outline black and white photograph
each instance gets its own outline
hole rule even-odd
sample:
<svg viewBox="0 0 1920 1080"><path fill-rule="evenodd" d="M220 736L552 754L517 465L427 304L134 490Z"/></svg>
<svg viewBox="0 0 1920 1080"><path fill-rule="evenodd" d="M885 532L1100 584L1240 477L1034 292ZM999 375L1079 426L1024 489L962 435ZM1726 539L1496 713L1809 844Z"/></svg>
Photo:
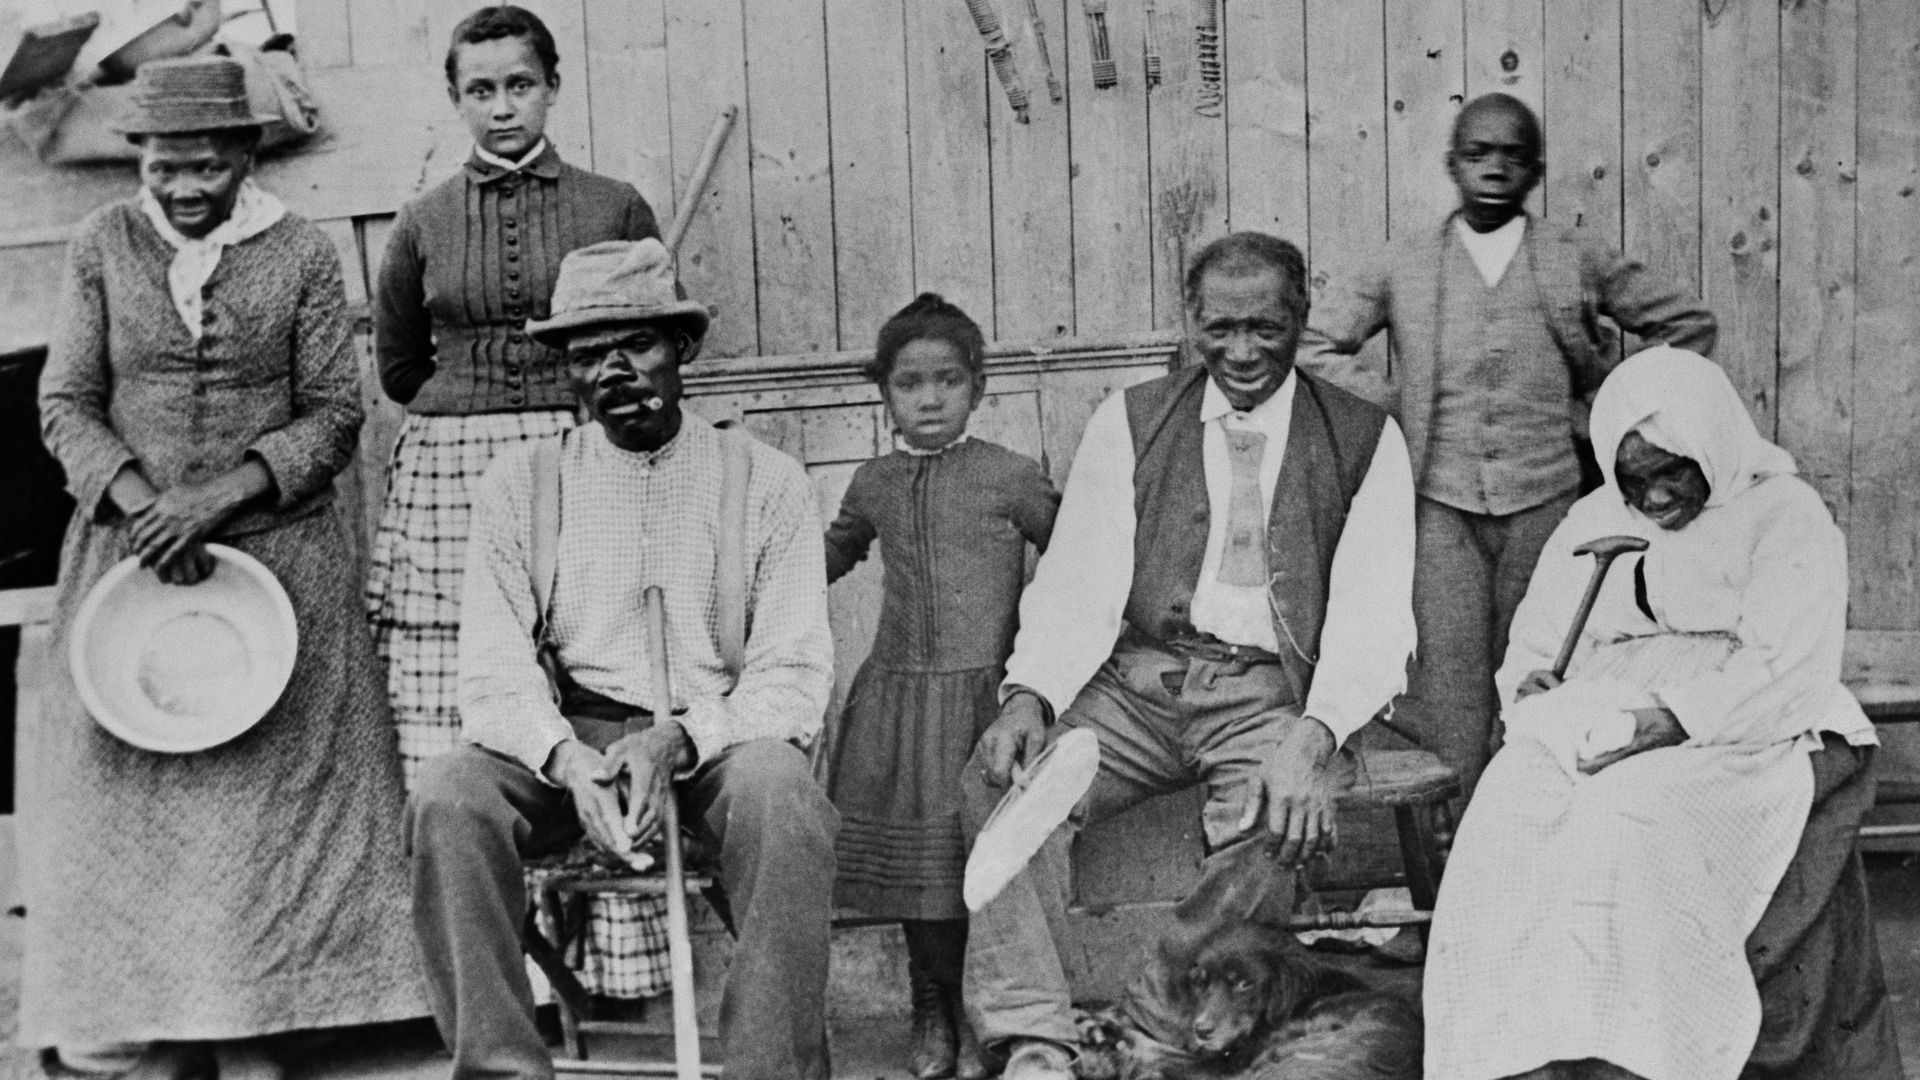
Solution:
<svg viewBox="0 0 1920 1080"><path fill-rule="evenodd" d="M0 1080L1905 1080L1920 1077L1920 0L205 0L0 0Z"/></svg>

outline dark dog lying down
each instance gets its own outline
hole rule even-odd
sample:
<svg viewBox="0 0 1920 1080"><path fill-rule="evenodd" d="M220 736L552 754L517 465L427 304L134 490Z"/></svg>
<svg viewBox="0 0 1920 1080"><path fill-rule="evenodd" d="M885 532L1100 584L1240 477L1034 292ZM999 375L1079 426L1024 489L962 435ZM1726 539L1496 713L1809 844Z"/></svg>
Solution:
<svg viewBox="0 0 1920 1080"><path fill-rule="evenodd" d="M1074 1069L1080 1080L1352 1080L1416 1080L1421 1074L1424 1028L1416 1005L1402 996L1373 989L1354 976L1316 962L1289 934L1250 923L1222 930L1201 943L1184 988L1187 1023L1182 1046L1167 1046L1133 1028L1115 1009L1100 1010L1081 1016L1081 1056Z"/></svg>

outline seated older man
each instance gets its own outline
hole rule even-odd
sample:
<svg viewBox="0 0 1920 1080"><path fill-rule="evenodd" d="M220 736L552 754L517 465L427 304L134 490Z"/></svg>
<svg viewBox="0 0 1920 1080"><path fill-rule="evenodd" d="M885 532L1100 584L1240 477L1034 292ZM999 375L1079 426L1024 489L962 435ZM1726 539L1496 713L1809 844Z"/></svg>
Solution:
<svg viewBox="0 0 1920 1080"><path fill-rule="evenodd" d="M478 489L462 605L459 671L463 732L474 743L427 764L409 806L415 919L438 1022L454 1053L454 1076L552 1077L554 1067L537 1030L518 938L526 905L523 859L565 848L584 835L606 853L630 861L652 836L663 799L680 798L685 820L713 847L739 941L721 1007L725 1071L736 1080L824 1080L828 1073L823 1010L837 818L798 747L817 734L833 678L820 531L811 484L791 457L683 413L680 367L693 358L709 321L702 305L677 298L669 254L657 240L601 242L563 259L549 319L527 324L533 335L566 351L573 389L594 421L559 439L558 532L548 610L538 610L531 555L536 479L533 447L501 456ZM724 458L746 454L744 551L740 566L721 566ZM743 575L745 635L737 667L726 642L723 576ZM673 716L651 716L650 652L666 648L673 668ZM649 641L639 612L642 590L655 583L666 592L667 642ZM544 648L554 660L559 700L537 653Z"/></svg>
<svg viewBox="0 0 1920 1080"><path fill-rule="evenodd" d="M1158 794L1205 783L1204 827L1209 850L1197 892L1176 908L1175 923L1130 993L1129 1016L1149 1037L1178 1045L1171 986L1186 971L1186 949L1223 922L1286 919L1294 899L1290 867L1331 844L1340 746L1402 688L1412 643L1413 489L1405 443L1395 422L1381 410L1292 367L1308 308L1304 262L1294 245L1261 233L1236 233L1197 254L1186 279L1190 367L1111 396L1091 417L1080 443L1049 547L1024 595L999 718L984 733L964 782L967 811L978 828L1003 792L1016 759L1029 760L1062 728L1089 728L1100 741L1101 770L1074 820L1058 829L1027 869L973 917L965 960L964 997L981 1038L1008 1049L1007 1080L1064 1078L1077 1040L1062 963L1068 845L1075 829Z"/></svg>
<svg viewBox="0 0 1920 1080"><path fill-rule="evenodd" d="M1437 907L1425 980L1429 1080L1487 1080L1508 1076L1732 1080L1739 1075L1897 1079L1901 1073L1853 841L1859 818L1871 801L1872 727L1839 681L1848 585L1844 540L1815 490L1795 476L1792 458L1759 435L1723 370L1699 356L1664 346L1629 358L1604 383L1591 412L1595 451L1607 468L1607 485L1579 501L1549 540L1517 614L1499 683L1507 708L1507 743L1491 763L1460 828ZM1644 556L1621 557L1604 584L1564 683L1549 670L1592 573L1576 545L1621 533L1648 541Z"/></svg>

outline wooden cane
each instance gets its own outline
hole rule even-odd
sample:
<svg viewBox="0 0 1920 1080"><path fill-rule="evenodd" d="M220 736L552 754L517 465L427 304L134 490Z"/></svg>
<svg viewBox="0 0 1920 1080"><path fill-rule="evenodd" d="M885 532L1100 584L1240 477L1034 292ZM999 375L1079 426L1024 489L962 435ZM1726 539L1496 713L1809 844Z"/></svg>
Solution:
<svg viewBox="0 0 1920 1080"><path fill-rule="evenodd" d="M1648 540L1628 535L1614 535L1590 541L1575 548L1574 555L1595 555L1595 566L1587 588L1552 669L1555 679L1564 678L1581 634L1588 619L1611 563L1622 554L1647 550Z"/></svg>
<svg viewBox="0 0 1920 1080"><path fill-rule="evenodd" d="M690 939L685 870L677 799L670 790L659 811L663 841L676 1080L701 1080L701 1053L697 1021L692 959L687 943ZM652 710L654 723L666 723L673 714L663 589L655 584L644 589L642 601L648 636L653 694Z"/></svg>
<svg viewBox="0 0 1920 1080"><path fill-rule="evenodd" d="M738 106L728 105L721 112L712 126L682 200L663 242L670 253L676 252L700 204L718 157L738 116Z"/></svg>

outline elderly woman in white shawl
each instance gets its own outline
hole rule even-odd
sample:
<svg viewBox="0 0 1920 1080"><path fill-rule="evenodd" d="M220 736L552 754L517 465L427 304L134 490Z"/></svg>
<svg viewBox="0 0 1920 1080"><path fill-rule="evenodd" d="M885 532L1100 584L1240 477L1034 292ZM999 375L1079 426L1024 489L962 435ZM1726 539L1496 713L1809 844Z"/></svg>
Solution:
<svg viewBox="0 0 1920 1080"><path fill-rule="evenodd" d="M1787 453L1759 435L1722 369L1694 354L1664 346L1629 358L1605 382L1592 409L1594 446L1609 483L1577 503L1546 546L1516 617L1498 681L1508 740L1485 774L1459 832L1435 914L1425 985L1428 1080L1483 1080L1512 1076L1732 1080L1745 1069L1762 1033L1762 996L1747 945L1795 856L1800 845L1816 800L1850 777L1872 798L1864 763L1874 730L1839 680L1848 584L1844 538ZM1549 670L1593 570L1575 546L1620 533L1648 540L1646 554L1620 557L1601 591L1564 683ZM1848 832L1818 894L1776 906L1802 937L1851 858L1858 921L1864 921L1864 897ZM1850 996L1834 1030L1869 1025L1885 1035L1884 993ZM1845 1075L1900 1076L1891 1038L1849 1060ZM1833 780L1817 785L1814 758L1831 759ZM1826 957L1847 951L1821 941ZM1833 1042L1830 1031L1801 1040Z"/></svg>

